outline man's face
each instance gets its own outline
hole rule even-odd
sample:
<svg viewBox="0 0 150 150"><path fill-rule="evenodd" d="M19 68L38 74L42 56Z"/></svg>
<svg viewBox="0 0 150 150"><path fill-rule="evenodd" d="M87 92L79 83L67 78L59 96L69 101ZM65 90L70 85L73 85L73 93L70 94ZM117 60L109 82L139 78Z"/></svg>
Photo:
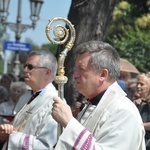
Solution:
<svg viewBox="0 0 150 150"><path fill-rule="evenodd" d="M99 77L100 77L99 72L99 71L94 70L93 66L91 64L91 59L90 61L91 55L89 53L85 53L80 55L79 55L77 59L75 64L76 66L76 70L74 72L74 76L76 83L77 88L79 92L83 94L84 96L88 98L92 98L96 96L97 96L98 92L99 94L99 89L98 89L100 84Z"/></svg>
<svg viewBox="0 0 150 150"><path fill-rule="evenodd" d="M24 70L24 79L27 85L28 85L33 89L37 89L38 87L41 88L40 86L44 83L45 79L44 80L46 69L42 68L34 68L31 70L27 68L29 67L25 67ZM33 66L39 67L43 67L39 65L40 56L38 55L34 55L36 56L31 56L31 57L27 59L26 64L29 65L29 64Z"/></svg>

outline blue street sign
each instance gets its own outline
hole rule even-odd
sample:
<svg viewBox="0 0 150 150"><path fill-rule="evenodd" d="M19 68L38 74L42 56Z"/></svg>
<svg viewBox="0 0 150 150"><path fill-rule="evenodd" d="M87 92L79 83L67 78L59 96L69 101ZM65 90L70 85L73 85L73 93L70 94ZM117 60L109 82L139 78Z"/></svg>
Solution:
<svg viewBox="0 0 150 150"><path fill-rule="evenodd" d="M28 43L15 42L5 41L4 44L4 50L18 51L25 52L29 52L30 50L30 44Z"/></svg>

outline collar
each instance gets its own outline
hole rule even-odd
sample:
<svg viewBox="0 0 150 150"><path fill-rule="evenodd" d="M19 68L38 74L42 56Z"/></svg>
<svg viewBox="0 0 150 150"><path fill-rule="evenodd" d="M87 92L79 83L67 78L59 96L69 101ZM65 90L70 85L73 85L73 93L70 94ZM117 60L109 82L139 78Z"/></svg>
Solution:
<svg viewBox="0 0 150 150"><path fill-rule="evenodd" d="M47 84L44 88L37 90L39 91L33 92L33 90L31 90L31 95L34 94L38 93L36 92L41 92L39 93L44 94L47 90L50 91L54 89L53 85L54 84L51 83Z"/></svg>
<svg viewBox="0 0 150 150"><path fill-rule="evenodd" d="M87 99L89 100L87 101L93 105L96 105L97 107L97 105L101 99L104 94L106 90L102 92L95 97L91 99Z"/></svg>

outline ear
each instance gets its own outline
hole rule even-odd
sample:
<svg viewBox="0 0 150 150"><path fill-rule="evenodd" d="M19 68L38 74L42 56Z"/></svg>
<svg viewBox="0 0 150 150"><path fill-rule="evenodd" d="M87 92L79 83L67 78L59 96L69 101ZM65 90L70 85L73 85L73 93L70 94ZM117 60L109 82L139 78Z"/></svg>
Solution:
<svg viewBox="0 0 150 150"><path fill-rule="evenodd" d="M51 69L47 69L45 74L46 76L46 78L50 78L51 76Z"/></svg>
<svg viewBox="0 0 150 150"><path fill-rule="evenodd" d="M106 69L102 69L100 72L100 78L102 79L106 79L108 76L108 70Z"/></svg>

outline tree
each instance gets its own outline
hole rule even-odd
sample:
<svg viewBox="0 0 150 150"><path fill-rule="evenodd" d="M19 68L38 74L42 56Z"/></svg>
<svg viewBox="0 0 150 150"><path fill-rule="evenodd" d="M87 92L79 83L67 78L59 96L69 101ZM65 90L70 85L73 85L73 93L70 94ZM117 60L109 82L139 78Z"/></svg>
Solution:
<svg viewBox="0 0 150 150"><path fill-rule="evenodd" d="M64 74L68 77L68 81L65 87L65 92L64 94L68 104L72 106L74 101L78 98L79 94L76 90L76 88L73 79L74 62L75 54L75 47L80 44L87 41L92 40L104 40L106 36L106 32L111 18L114 7L117 1L113 0L72 0L72 2L69 13L68 18L74 25L76 32L76 41L75 41L73 49L69 51L65 61L65 68L66 74Z"/></svg>
<svg viewBox="0 0 150 150"><path fill-rule="evenodd" d="M120 1L116 6L113 13L113 19L111 23L111 25L108 32L107 41L113 45L118 51L121 57L128 59L131 62L137 67L139 71L144 72L145 72L149 71L150 67L150 47L149 43L150 39L150 15L149 11L150 5L150 0L142 0L144 1L138 0L130 0L126 1L124 0L120 0Z"/></svg>
<svg viewBox="0 0 150 150"><path fill-rule="evenodd" d="M51 51L55 56L56 54L58 45L49 43L47 44L43 44L41 47L41 49L45 49Z"/></svg>

